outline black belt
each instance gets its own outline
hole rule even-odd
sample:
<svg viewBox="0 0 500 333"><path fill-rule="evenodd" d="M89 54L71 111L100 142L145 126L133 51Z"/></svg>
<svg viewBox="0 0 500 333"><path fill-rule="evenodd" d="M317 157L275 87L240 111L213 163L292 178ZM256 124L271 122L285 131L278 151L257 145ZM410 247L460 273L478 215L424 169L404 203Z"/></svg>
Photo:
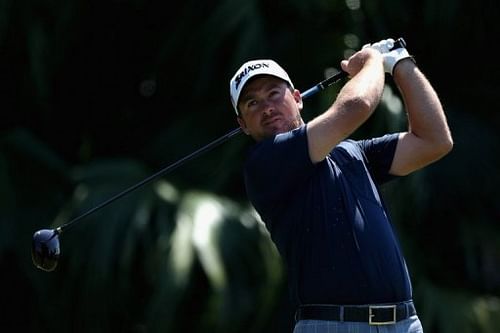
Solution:
<svg viewBox="0 0 500 333"><path fill-rule="evenodd" d="M385 325L394 324L399 321L406 319L416 314L416 310L412 301L403 303L393 304L365 305L360 306L344 305L301 305L298 309L295 316L296 320L318 320L337 321L360 322L366 322L372 325Z"/></svg>

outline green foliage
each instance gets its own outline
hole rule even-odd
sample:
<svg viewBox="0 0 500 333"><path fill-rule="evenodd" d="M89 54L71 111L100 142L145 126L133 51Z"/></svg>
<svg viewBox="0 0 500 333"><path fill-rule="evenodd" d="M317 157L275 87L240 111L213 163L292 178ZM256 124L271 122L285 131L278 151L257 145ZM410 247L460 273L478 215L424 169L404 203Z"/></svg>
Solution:
<svg viewBox="0 0 500 333"><path fill-rule="evenodd" d="M21 246L15 242L2 241L2 263L6 275L30 292L23 301L34 300L29 314L31 320L23 324L27 330L54 332L130 332L143 331L154 332L177 331L260 332L271 324L270 314L276 307L283 283L281 261L261 223L251 209L208 193L181 193L164 179L127 196L87 218L61 234L61 258L56 271L50 274L34 269L26 255L28 241ZM25 227L2 223L2 235L17 235L17 239L29 239L31 231L41 227L56 227L102 202L123 189L125 183L135 183L146 176L147 168L135 161L123 160L103 160L76 167L68 173L65 168L60 168L69 183L77 184L72 194L50 226L40 224L49 214L20 216L12 215L12 220L24 221ZM9 167L20 164L25 159L39 162L37 174L42 175L58 164L44 146L28 135L13 133L2 142L9 157ZM28 177L26 172L10 178L14 181ZM3 324L14 325L14 317L10 319ZM19 207L14 204L11 212L17 212ZM41 198L44 188L36 190ZM10 218L4 210L3 217Z"/></svg>
<svg viewBox="0 0 500 333"><path fill-rule="evenodd" d="M160 180L119 200L62 235L62 259L56 271L50 274L35 270L29 259L30 237L36 229L60 225L148 175L150 171L178 159L237 126L228 98L228 81L236 67L252 57L274 58L288 70L296 87L304 91L340 65L339 61L366 43L388 37L404 37L418 63L435 86L446 109L456 145L451 155L422 171L389 184L383 189L414 280L415 298L426 332L497 332L499 327L500 264L498 172L498 86L485 47L491 43L498 5L492 2L444 1L405 2L391 1L257 1L185 1L176 5L146 1L22 1L0 0L0 94L1 98L0 167L0 281L7 291L2 297L0 324L6 330L54 332L91 332L202 331L235 332L290 331L291 315L282 309L284 289L281 264L265 230L247 206L241 170L250 139L240 136ZM374 136L405 129L406 123L397 91L389 77L381 107L353 137ZM341 83L305 102L304 119L310 119L327 108L341 87Z"/></svg>
<svg viewBox="0 0 500 333"><path fill-rule="evenodd" d="M443 333L464 332L470 333L477 332L493 333L498 331L500 324L499 308L500 304L498 298L494 297L475 294L462 289L454 289L447 287L438 287L423 279L419 284L418 296L421 301L421 305L425 310L421 316L421 320L430 328L434 331Z"/></svg>

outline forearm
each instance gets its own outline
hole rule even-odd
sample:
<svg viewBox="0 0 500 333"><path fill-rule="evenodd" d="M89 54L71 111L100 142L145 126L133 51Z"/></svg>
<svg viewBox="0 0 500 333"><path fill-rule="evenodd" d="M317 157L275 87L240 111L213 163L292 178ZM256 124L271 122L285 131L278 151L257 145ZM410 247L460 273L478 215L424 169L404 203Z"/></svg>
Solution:
<svg viewBox="0 0 500 333"><path fill-rule="evenodd" d="M335 102L329 109L333 114L345 111L343 112L359 111L365 114L366 117L371 114L379 103L383 92L385 79L383 68L378 62L373 61L373 64L366 65L363 69L346 83L340 91ZM356 110L351 104L363 106L360 110ZM360 120L365 119L362 115ZM352 118L357 118L354 114Z"/></svg>
<svg viewBox="0 0 500 333"><path fill-rule="evenodd" d="M420 139L438 146L450 146L452 141L450 132L441 103L434 89L424 75L410 59L405 59L396 66L394 73L394 79L400 91L403 98L408 116L408 131Z"/></svg>
<svg viewBox="0 0 500 333"><path fill-rule="evenodd" d="M308 125L308 136L310 157L313 162L321 161L338 143L347 137L363 123L367 120L379 103L383 91L384 83L384 74L383 65L378 54L365 60L367 61L362 63L362 68L354 74L350 80L346 83L339 93L335 101L326 112L311 121Z"/></svg>

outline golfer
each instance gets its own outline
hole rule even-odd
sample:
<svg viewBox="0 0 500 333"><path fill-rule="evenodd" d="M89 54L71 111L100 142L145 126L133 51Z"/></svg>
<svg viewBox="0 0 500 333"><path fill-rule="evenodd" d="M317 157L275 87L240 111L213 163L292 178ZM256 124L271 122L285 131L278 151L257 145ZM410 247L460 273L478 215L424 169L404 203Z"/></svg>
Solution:
<svg viewBox="0 0 500 333"><path fill-rule="evenodd" d="M410 174L441 158L452 149L453 143L442 106L435 91L404 47L391 50L395 40L387 39L364 47L339 65L350 77L327 111L305 124L301 116L303 105L301 95L286 72L273 60L254 60L243 64L230 81L231 100L241 129L256 141L247 158L244 175L248 197L266 225L286 265L290 294L296 308L294 332L376 332L372 329L375 324L385 332L423 332L412 298L412 289L407 267L378 188L382 184L396 177ZM357 141L347 138L370 117L379 103L384 89L385 73L389 73L400 90L408 117L408 131Z"/></svg>

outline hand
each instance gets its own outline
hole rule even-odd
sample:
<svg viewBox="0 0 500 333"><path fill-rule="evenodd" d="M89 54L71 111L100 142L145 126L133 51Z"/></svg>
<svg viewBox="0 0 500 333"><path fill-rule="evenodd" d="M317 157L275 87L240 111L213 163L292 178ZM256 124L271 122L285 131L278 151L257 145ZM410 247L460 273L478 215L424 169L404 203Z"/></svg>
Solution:
<svg viewBox="0 0 500 333"><path fill-rule="evenodd" d="M383 58L384 67L384 71L392 75L395 67L399 61L408 58L413 59L409 54L405 47L401 47L393 49L395 42L392 38L389 38L376 43L363 45L363 48L372 48L378 51L382 54Z"/></svg>
<svg viewBox="0 0 500 333"><path fill-rule="evenodd" d="M368 63L375 62L379 62L381 66L383 61L383 57L382 57L380 52L378 52L372 48L365 48L355 53L346 60L341 61L341 67L343 71L347 72L350 77L354 76Z"/></svg>

